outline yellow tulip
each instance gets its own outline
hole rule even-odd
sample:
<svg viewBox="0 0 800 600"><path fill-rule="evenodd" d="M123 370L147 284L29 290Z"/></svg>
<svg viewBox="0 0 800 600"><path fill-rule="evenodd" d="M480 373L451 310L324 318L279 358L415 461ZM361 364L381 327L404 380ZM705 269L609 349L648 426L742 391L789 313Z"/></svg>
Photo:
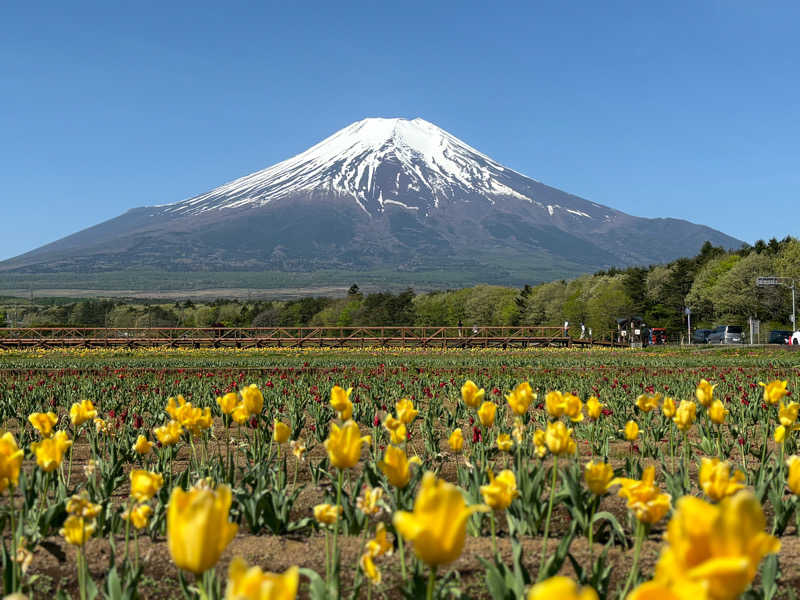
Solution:
<svg viewBox="0 0 800 600"><path fill-rule="evenodd" d="M533 390L528 382L523 382L518 384L511 393L505 396L510 407L514 413L521 416L526 413L532 401L536 399L537 395L533 393Z"/></svg>
<svg viewBox="0 0 800 600"><path fill-rule="evenodd" d="M665 397L663 401L662 408L662 414L667 418L671 419L676 415L677 409L674 398L670 397Z"/></svg>
<svg viewBox="0 0 800 600"><path fill-rule="evenodd" d="M642 412L647 413L659 407L659 403L662 397L661 393L657 393L652 395L648 394L642 394L638 396L635 404Z"/></svg>
<svg viewBox="0 0 800 600"><path fill-rule="evenodd" d="M546 442L546 432L542 430L535 430L533 437L533 441L536 453L539 458L543 458L546 454L548 450Z"/></svg>
<svg viewBox="0 0 800 600"><path fill-rule="evenodd" d="M366 546L368 554L373 558L385 555L391 555L393 548L393 543L389 539L387 534L385 525L383 522L379 522L376 527L375 537L372 540L368 541Z"/></svg>
<svg viewBox="0 0 800 600"><path fill-rule="evenodd" d="M37 464L44 472L51 472L57 469L61 464L67 449L72 445L72 441L68 439L67 434L62 431L58 431L53 437L45 438L40 441L32 443L30 446L36 457Z"/></svg>
<svg viewBox="0 0 800 600"><path fill-rule="evenodd" d="M588 586L582 587L567 577L563 576L555 576L534 585L528 593L527 600L598 600L598 596L595 590Z"/></svg>
<svg viewBox="0 0 800 600"><path fill-rule="evenodd" d="M572 454L576 453L576 443L571 437L572 433L572 429L568 429L563 422L557 421L548 424L545 433L545 443L548 450L553 454L557 456Z"/></svg>
<svg viewBox="0 0 800 600"><path fill-rule="evenodd" d="M163 485L163 478L161 474L135 469L130 472L130 480L131 484L130 495L138 502L145 502L149 500L160 490Z"/></svg>
<svg viewBox="0 0 800 600"><path fill-rule="evenodd" d="M339 419L343 421L347 421L352 417L353 409L353 405L349 398L352 392L352 388L344 389L338 386L333 386L330 393L330 402L332 407L337 413Z"/></svg>
<svg viewBox="0 0 800 600"><path fill-rule="evenodd" d="M709 417L714 424L719 425L723 425L729 412L724 406L723 404L719 399L715 399L708 408L708 413Z"/></svg>
<svg viewBox="0 0 800 600"><path fill-rule="evenodd" d="M681 431L688 431L694 423L696 416L696 404L692 401L682 399L676 411L673 421Z"/></svg>
<svg viewBox="0 0 800 600"><path fill-rule="evenodd" d="M235 406L231 414L232 419L239 425L245 424L251 416L244 402L241 402Z"/></svg>
<svg viewBox="0 0 800 600"><path fill-rule="evenodd" d="M123 520L129 521L135 528L140 530L146 528L153 510L148 504L139 504L134 507L123 512L122 515Z"/></svg>
<svg viewBox="0 0 800 600"><path fill-rule="evenodd" d="M169 397L166 409L167 413L171 416L172 420L179 423L183 427L187 429L193 436L199 435L202 430L209 429L213 423L209 406L203 409L193 406L192 402L187 402L183 396L179 394L176 405L175 398Z"/></svg>
<svg viewBox="0 0 800 600"><path fill-rule="evenodd" d="M566 410L566 401L564 395L559 391L551 391L546 394L545 399L545 408L548 414L552 418L558 418L564 415Z"/></svg>
<svg viewBox="0 0 800 600"><path fill-rule="evenodd" d="M262 393L255 384L248 385L240 391L242 401L248 412L252 415L258 415L262 412L264 400Z"/></svg>
<svg viewBox="0 0 800 600"><path fill-rule="evenodd" d="M448 443L450 448L452 452L456 453L460 453L462 451L464 443L464 437L461 428L456 428L451 434L448 439Z"/></svg>
<svg viewBox="0 0 800 600"><path fill-rule="evenodd" d="M70 418L73 426L78 427L84 423L97 417L97 412L94 407L92 402L89 400L83 400L79 403L73 403L70 409Z"/></svg>
<svg viewBox="0 0 800 600"><path fill-rule="evenodd" d="M174 563L180 568L198 575L213 567L222 553L236 534L238 526L228 520L232 497L230 488L224 485L214 489L195 486L187 492L179 488L174 488L167 509L167 537L168 549Z"/></svg>
<svg viewBox="0 0 800 600"><path fill-rule="evenodd" d="M569 417L574 422L578 422L583 420L582 403L578 397L569 393L563 394L559 391L550 391L545 398L545 408L551 418L555 419L565 415Z"/></svg>
<svg viewBox="0 0 800 600"><path fill-rule="evenodd" d="M763 387L764 391L763 395L764 401L770 404L777 404L787 393L787 387L788 381L775 380L767 384L759 381L759 385Z"/></svg>
<svg viewBox="0 0 800 600"><path fill-rule="evenodd" d="M28 416L28 420L35 429L39 432L42 437L49 437L53 434L53 429L58 422L58 418L56 414L52 412L46 413L34 413Z"/></svg>
<svg viewBox="0 0 800 600"><path fill-rule="evenodd" d="M713 401L713 395L716 384L712 385L704 379L702 378L695 391L695 395L698 401L706 408L710 406Z"/></svg>
<svg viewBox="0 0 800 600"><path fill-rule="evenodd" d="M367 552L362 555L360 559L359 564L363 572L373 585L376 585L380 583L382 579L380 571L375 564L372 556Z"/></svg>
<svg viewBox="0 0 800 600"><path fill-rule="evenodd" d="M481 486L480 489L484 502L494 510L505 510L519 494L514 473L510 470L503 470L495 477L490 469L489 474L490 481L488 485Z"/></svg>
<svg viewBox="0 0 800 600"><path fill-rule="evenodd" d="M513 447L513 442L508 434L503 433L499 435L496 441L496 445L501 452L510 452Z"/></svg>
<svg viewBox="0 0 800 600"><path fill-rule="evenodd" d="M409 425L417 416L419 411L415 409L412 401L407 399L402 399L395 404L395 409L398 419L405 425Z"/></svg>
<svg viewBox="0 0 800 600"><path fill-rule="evenodd" d="M402 421L396 418L392 415L387 415L387 416L383 423L384 427L390 433L391 443L396 444L403 444L407 439L407 431L405 426Z"/></svg>
<svg viewBox="0 0 800 600"><path fill-rule="evenodd" d="M291 433L289 426L279 420L275 419L273 425L273 440L279 444L283 444L289 441Z"/></svg>
<svg viewBox="0 0 800 600"><path fill-rule="evenodd" d="M431 567L451 563L461 555L465 541L467 520L473 513L490 509L484 505L467 506L461 491L456 486L439 479L431 472L427 472L424 476L415 500L413 512L398 511L394 514L393 521L397 532L414 545L414 550L418 558Z"/></svg>
<svg viewBox="0 0 800 600"><path fill-rule="evenodd" d="M640 585L629 594L626 600L709 600L708 589L703 585L691 582L678 582L673 586L662 582L654 581L649 581Z"/></svg>
<svg viewBox="0 0 800 600"><path fill-rule="evenodd" d="M785 406L781 400L778 414L781 425L788 427L792 426L798 418L798 414L800 411L800 403L792 402Z"/></svg>
<svg viewBox="0 0 800 600"><path fill-rule="evenodd" d="M489 428L493 426L496 417L497 405L490 401L484 401L481 405L478 411L478 416L479 420L483 426Z"/></svg>
<svg viewBox="0 0 800 600"><path fill-rule="evenodd" d="M66 510L68 514L86 519L94 519L99 515L102 509L100 505L91 502L87 490L83 490L80 494L73 495L68 501L66 505Z"/></svg>
<svg viewBox="0 0 800 600"><path fill-rule="evenodd" d="M800 496L800 457L795 455L788 458L786 462L788 467L787 480L787 484L791 492L796 495Z"/></svg>
<svg viewBox="0 0 800 600"><path fill-rule="evenodd" d="M594 420L598 419L602 415L602 410L605 405L599 402L598 398L592 395L586 402L587 413L588 417Z"/></svg>
<svg viewBox="0 0 800 600"><path fill-rule="evenodd" d="M614 478L609 485L620 485L619 496L627 499L627 505L640 522L648 524L656 523L664 517L671 507L671 496L665 493L661 493L659 488L654 484L655 476L655 467L651 466L644 469L641 480L625 478Z"/></svg>
<svg viewBox="0 0 800 600"><path fill-rule="evenodd" d="M361 454L362 446L370 443L370 436L361 436L359 426L353 421L348 421L341 428L332 422L329 435L324 444L331 464L335 467L341 469L353 468L358 462Z"/></svg>
<svg viewBox="0 0 800 600"><path fill-rule="evenodd" d="M163 426L155 428L153 431L159 442L164 446L171 446L177 443L180 439L183 432L183 429L179 421L172 420Z"/></svg>
<svg viewBox="0 0 800 600"><path fill-rule="evenodd" d="M379 467L391 484L399 489L405 488L408 484L411 476L410 469L410 464L421 464L419 457L415 456L409 459L406 454L402 449L395 446L388 446L383 459L377 463Z"/></svg>
<svg viewBox="0 0 800 600"><path fill-rule="evenodd" d="M583 420L584 416L582 412L582 407L583 405L579 397L572 394L566 394L564 397L566 403L565 408L565 415L573 422L579 422Z"/></svg>
<svg viewBox="0 0 800 600"><path fill-rule="evenodd" d="M59 532L69 544L76 546L83 546L94 533L96 526L94 520L87 521L85 518L70 515L65 520L62 528Z"/></svg>
<svg viewBox="0 0 800 600"><path fill-rule="evenodd" d="M384 490L380 487L371 488L365 484L363 488L362 493L357 499L357 508L366 515L371 516L376 516L381 510L381 498L382 500Z"/></svg>
<svg viewBox="0 0 800 600"><path fill-rule="evenodd" d="M461 390L462 399L465 404L471 408L477 409L483 401L485 394L483 387L479 389L475 383L470 380L467 380L462 387Z"/></svg>
<svg viewBox="0 0 800 600"><path fill-rule="evenodd" d="M18 447L15 438L11 432L5 432L0 438L0 494L4 491L11 485L18 486L20 471L24 456L24 451Z"/></svg>
<svg viewBox="0 0 800 600"><path fill-rule="evenodd" d="M750 491L743 490L715 505L710 504L696 497L685 496L678 501L677 509L669 523L665 537L666 545L656 566L655 581L670 590L679 589L685 583L701 585L706 589L710 600L732 600L739 597L749 586L757 572L760 561L768 554L777 553L780 549L780 543L778 539L764 532L766 521L760 504Z"/></svg>
<svg viewBox="0 0 800 600"><path fill-rule="evenodd" d="M785 440L787 431L786 427L780 425L775 429L773 437L775 442L779 444L783 444Z"/></svg>
<svg viewBox="0 0 800 600"><path fill-rule="evenodd" d="M638 437L639 433L639 429L638 425L635 421L629 420L626 424L623 431L626 440L631 442L635 441Z"/></svg>
<svg viewBox="0 0 800 600"><path fill-rule="evenodd" d="M239 402L239 398L238 394L231 392L221 397L217 397L216 401L220 408L222 414L226 415L230 415L235 409Z"/></svg>
<svg viewBox="0 0 800 600"><path fill-rule="evenodd" d="M132 446L133 451L142 456L149 454L152 451L153 443L147 440L146 436L139 434L134 445Z"/></svg>
<svg viewBox="0 0 800 600"><path fill-rule="evenodd" d="M300 441L292 440L290 443L290 447L293 454L298 460L305 460L303 457L307 449L306 445Z"/></svg>
<svg viewBox="0 0 800 600"><path fill-rule="evenodd" d="M316 521L321 524L332 525L337 521L342 512L342 506L336 506L326 503L322 504L319 504L313 507L313 514Z"/></svg>
<svg viewBox="0 0 800 600"><path fill-rule="evenodd" d="M584 475L587 486L591 492L599 496L605 495L614 477L614 472L612 466L603 462L597 463L591 460L586 466Z"/></svg>
<svg viewBox="0 0 800 600"><path fill-rule="evenodd" d="M257 566L248 567L247 562L237 555L230 563L225 596L225 600L292 600L296 599L299 583L299 570L297 566L290 567L285 573L279 574L264 572Z"/></svg>
<svg viewBox="0 0 800 600"><path fill-rule="evenodd" d="M735 471L732 478L730 472L730 465L725 461L721 461L717 458L710 459L706 458L702 458L701 465L698 475L700 487L707 496L714 501L719 501L724 498L732 495L744 487L745 475L740 471Z"/></svg>
<svg viewBox="0 0 800 600"><path fill-rule="evenodd" d="M106 421L101 418L95 418L93 422L95 426L96 433L107 433L108 427Z"/></svg>
<svg viewBox="0 0 800 600"><path fill-rule="evenodd" d="M523 423L521 418L517 417L514 421L514 425L512 431L512 436L517 443L518 444L522 444L524 440L525 434L525 426Z"/></svg>

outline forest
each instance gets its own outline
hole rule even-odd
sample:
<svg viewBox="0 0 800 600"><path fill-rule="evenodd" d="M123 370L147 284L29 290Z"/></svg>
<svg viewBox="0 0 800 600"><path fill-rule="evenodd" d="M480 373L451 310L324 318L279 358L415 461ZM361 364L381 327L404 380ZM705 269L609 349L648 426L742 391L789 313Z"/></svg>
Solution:
<svg viewBox="0 0 800 600"><path fill-rule="evenodd" d="M745 325L750 317L762 320L762 328L789 329L792 299L787 287L757 288L756 277L772 275L800 280L800 240L789 237L782 240L759 241L730 252L706 243L696 256L659 265L602 271L569 280L559 280L520 288L486 285L416 294L411 288L401 292L362 292L355 282L344 297L311 297L282 301L219 299L211 302L104 299L81 300L52 298L0 298L0 326L51 327L204 327L214 325L238 327L309 326L452 325L562 325L565 320L576 325L581 323L599 333L614 329L617 317L642 316L650 327L665 327L672 335L685 329L684 308L691 307L694 328L720 323Z"/></svg>

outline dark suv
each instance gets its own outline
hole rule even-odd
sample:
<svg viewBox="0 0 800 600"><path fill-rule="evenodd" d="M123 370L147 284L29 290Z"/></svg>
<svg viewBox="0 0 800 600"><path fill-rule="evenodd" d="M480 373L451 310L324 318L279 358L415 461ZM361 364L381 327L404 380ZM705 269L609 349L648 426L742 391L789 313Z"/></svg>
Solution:
<svg viewBox="0 0 800 600"><path fill-rule="evenodd" d="M739 344L744 342L743 333L743 329L741 326L723 325L715 328L708 336L707 341L710 344Z"/></svg>
<svg viewBox="0 0 800 600"><path fill-rule="evenodd" d="M695 329L692 334L691 339L692 344L704 344L708 342L708 337L712 330L708 329Z"/></svg>
<svg viewBox="0 0 800 600"><path fill-rule="evenodd" d="M770 330L767 343L770 344L789 344L792 336L792 331L784 330Z"/></svg>

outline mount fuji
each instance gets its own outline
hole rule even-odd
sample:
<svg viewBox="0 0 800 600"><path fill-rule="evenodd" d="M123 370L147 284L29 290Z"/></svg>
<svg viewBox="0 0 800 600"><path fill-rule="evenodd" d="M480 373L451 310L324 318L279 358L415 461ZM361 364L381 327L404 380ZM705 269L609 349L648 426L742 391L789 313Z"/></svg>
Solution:
<svg viewBox="0 0 800 600"><path fill-rule="evenodd" d="M381 270L387 273L459 269L474 281L533 281L612 267L656 263L695 253L706 240L731 249L742 243L718 231L682 220L638 218L550 187L502 165L442 129L422 119L370 118L349 125L297 156L199 195L176 203L141 207L0 264L0 271L23 273L100 272L140 269L167 271L258 271Z"/></svg>

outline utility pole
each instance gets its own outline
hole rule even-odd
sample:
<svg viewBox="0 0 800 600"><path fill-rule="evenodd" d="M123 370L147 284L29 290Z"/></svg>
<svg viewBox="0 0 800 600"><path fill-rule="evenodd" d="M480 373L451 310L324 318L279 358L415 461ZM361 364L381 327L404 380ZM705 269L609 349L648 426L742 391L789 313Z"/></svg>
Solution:
<svg viewBox="0 0 800 600"><path fill-rule="evenodd" d="M685 308L685 313L687 317L688 344L691 345L692 341L691 332L691 310L690 306Z"/></svg>

